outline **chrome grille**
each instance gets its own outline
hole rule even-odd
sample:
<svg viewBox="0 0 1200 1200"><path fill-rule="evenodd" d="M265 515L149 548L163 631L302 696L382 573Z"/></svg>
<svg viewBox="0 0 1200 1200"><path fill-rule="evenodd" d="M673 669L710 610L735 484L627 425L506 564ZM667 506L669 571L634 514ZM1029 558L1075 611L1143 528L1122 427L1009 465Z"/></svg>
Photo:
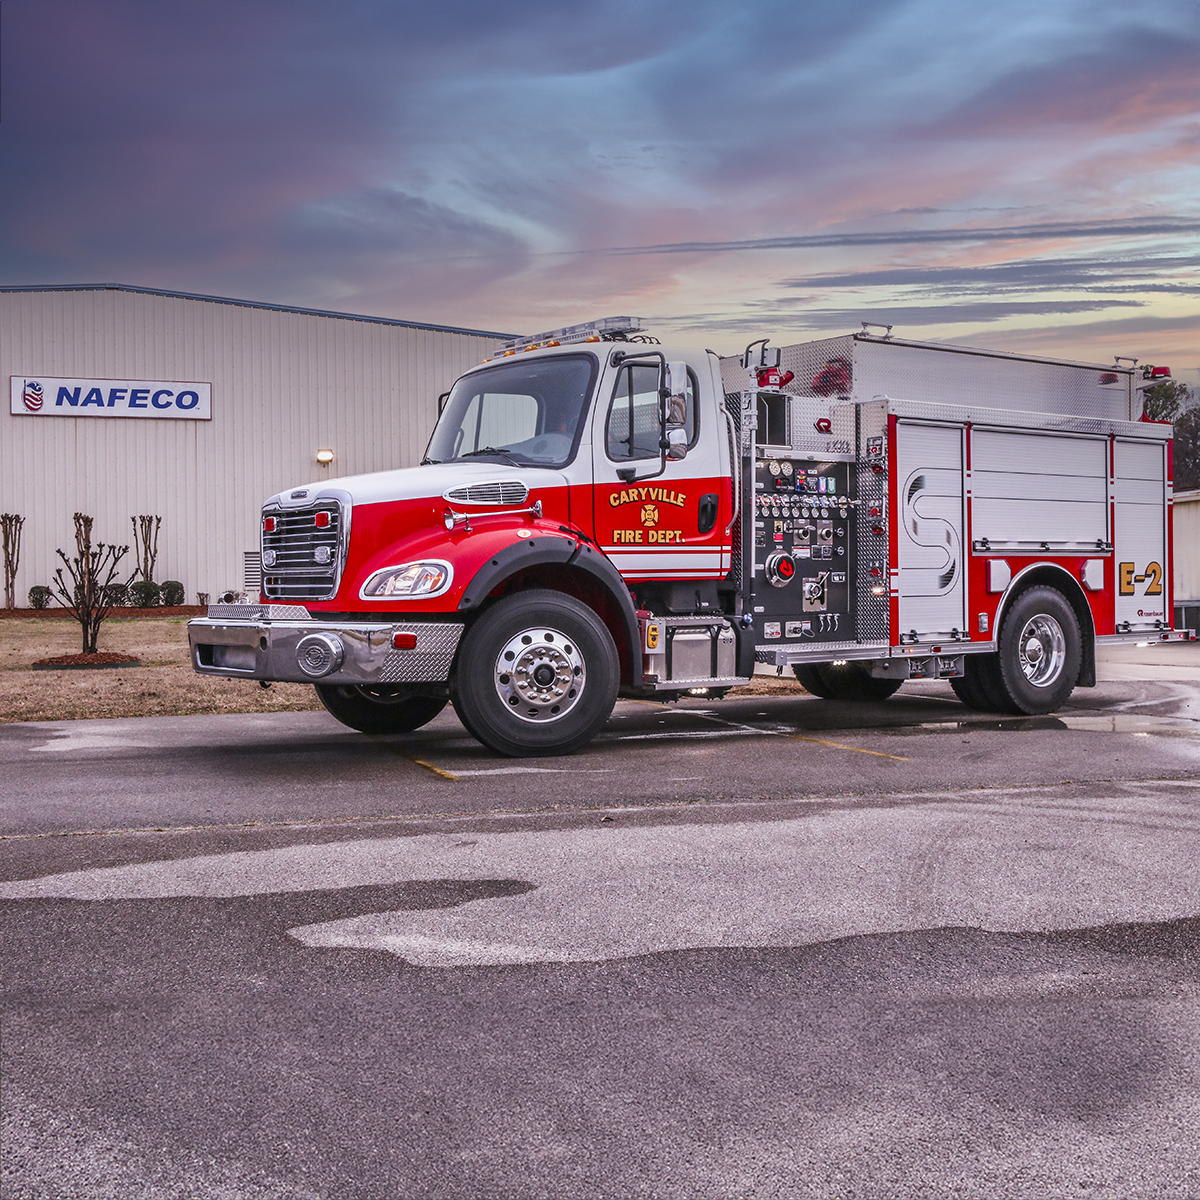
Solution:
<svg viewBox="0 0 1200 1200"><path fill-rule="evenodd" d="M272 532L261 529L261 546L264 595L270 599L293 600L317 600L331 598L336 592L342 564L342 513L336 501L325 501L312 507L295 510L266 510L262 518L273 518L276 526ZM328 513L329 525L319 528L315 523L319 513Z"/></svg>
<svg viewBox="0 0 1200 1200"><path fill-rule="evenodd" d="M511 505L524 504L528 498L529 489L521 482L510 480L471 484L451 489L442 494L444 499L459 503L487 505Z"/></svg>

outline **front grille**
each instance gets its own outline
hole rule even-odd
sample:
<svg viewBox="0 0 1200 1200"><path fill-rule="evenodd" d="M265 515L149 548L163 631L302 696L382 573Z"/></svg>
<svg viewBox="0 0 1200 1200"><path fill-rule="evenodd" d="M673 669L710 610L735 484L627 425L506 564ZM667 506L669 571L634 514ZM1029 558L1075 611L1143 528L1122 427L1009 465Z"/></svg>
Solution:
<svg viewBox="0 0 1200 1200"><path fill-rule="evenodd" d="M342 515L337 501L325 501L313 507L297 510L271 510L263 513L264 518L274 518L274 531L261 530L261 545L264 594L270 599L303 600L320 600L332 597L336 591L342 563ZM316 521L319 513L328 514L329 524L318 528Z"/></svg>
<svg viewBox="0 0 1200 1200"><path fill-rule="evenodd" d="M503 481L476 483L450 489L443 494L443 498L453 502L486 505L508 505L523 504L528 499L529 489L522 482L508 480Z"/></svg>

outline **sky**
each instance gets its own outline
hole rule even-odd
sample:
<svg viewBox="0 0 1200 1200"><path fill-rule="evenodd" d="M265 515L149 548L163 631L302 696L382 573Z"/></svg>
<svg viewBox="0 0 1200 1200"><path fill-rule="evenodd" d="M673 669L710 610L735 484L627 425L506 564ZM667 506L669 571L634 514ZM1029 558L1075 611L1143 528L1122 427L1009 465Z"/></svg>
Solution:
<svg viewBox="0 0 1200 1200"><path fill-rule="evenodd" d="M613 313L643 316L659 337L733 353L760 336L784 344L855 330L863 320L894 324L897 335L1108 363L1115 353L1173 365L1184 378L1200 378L1200 0L685 0L436 0L2 0L0 21L0 284L120 283L526 334Z"/></svg>

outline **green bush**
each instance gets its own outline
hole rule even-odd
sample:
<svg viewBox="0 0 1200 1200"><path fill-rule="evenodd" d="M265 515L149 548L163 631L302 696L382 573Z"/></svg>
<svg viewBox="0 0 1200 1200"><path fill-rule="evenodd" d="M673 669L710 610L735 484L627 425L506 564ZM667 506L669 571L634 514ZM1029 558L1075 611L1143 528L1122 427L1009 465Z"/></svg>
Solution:
<svg viewBox="0 0 1200 1200"><path fill-rule="evenodd" d="M158 584L149 580L137 580L129 585L130 602L134 608L151 608L160 605L160 588Z"/></svg>
<svg viewBox="0 0 1200 1200"><path fill-rule="evenodd" d="M48 609L52 593L49 587L41 585L36 585L30 588L28 595L30 607L36 610Z"/></svg>
<svg viewBox="0 0 1200 1200"><path fill-rule="evenodd" d="M106 605L116 607L126 606L129 602L128 588L126 584L115 583L108 585L102 589L102 602Z"/></svg>
<svg viewBox="0 0 1200 1200"><path fill-rule="evenodd" d="M162 583L161 588L161 603L165 606L179 606L185 603L186 594L181 581L169 580Z"/></svg>

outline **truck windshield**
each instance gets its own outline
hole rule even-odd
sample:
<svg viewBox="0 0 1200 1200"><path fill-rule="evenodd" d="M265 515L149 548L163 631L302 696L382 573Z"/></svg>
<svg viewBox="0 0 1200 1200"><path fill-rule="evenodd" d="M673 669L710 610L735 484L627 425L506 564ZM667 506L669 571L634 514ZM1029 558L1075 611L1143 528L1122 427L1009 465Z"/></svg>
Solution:
<svg viewBox="0 0 1200 1200"><path fill-rule="evenodd" d="M426 455L425 462L444 462L475 458L505 460L516 464L561 468L572 458L596 372L596 359L590 354L576 355L507 363L465 376L454 385L433 434Z"/></svg>

